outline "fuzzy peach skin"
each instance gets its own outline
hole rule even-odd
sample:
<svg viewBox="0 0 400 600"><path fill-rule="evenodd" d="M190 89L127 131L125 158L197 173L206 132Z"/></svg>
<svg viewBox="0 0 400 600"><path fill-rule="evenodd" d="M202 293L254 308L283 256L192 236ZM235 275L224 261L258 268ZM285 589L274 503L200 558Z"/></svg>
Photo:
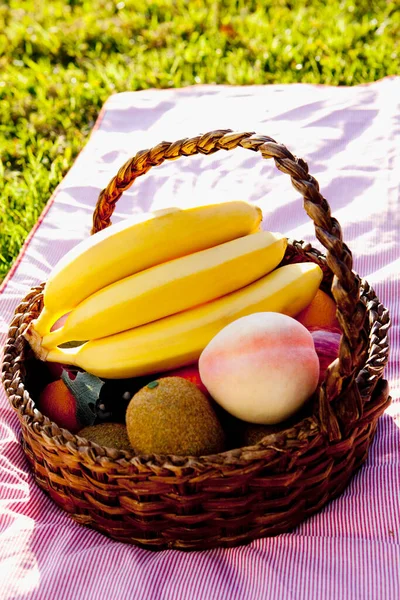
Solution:
<svg viewBox="0 0 400 600"><path fill-rule="evenodd" d="M295 413L315 391L319 378L319 360L315 350L312 335L305 327L293 318L279 313L261 312L242 317L226 326L214 337L201 354L199 361L199 368L201 379L215 401L234 416L248 422L262 424L275 424L286 419Z"/></svg>

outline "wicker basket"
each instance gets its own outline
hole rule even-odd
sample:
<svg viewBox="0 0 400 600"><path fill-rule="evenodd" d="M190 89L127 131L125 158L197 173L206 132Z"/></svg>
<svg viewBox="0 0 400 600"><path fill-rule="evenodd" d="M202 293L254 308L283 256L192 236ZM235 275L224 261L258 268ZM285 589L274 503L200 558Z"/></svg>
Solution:
<svg viewBox="0 0 400 600"><path fill-rule="evenodd" d="M151 149L140 152L123 166L100 196L94 214L93 233L108 226L116 201L137 177L168 159L234 149L238 147L260 152L263 158L274 158L277 168L290 176L294 187L304 196L304 208L314 223L316 236L327 250L326 257L304 242L290 242L283 262L315 261L323 268L323 288L331 292L336 304L342 335L338 359L330 365L311 413L286 429L266 436L254 446L233 449L220 454L198 458L154 455L136 456L127 452L101 447L60 428L39 412L25 386L29 368L30 349L22 333L41 310L43 284L32 289L18 307L10 327L3 365L3 384L20 421L23 447L39 486L77 522L92 527L120 541L132 543L156 550L170 548L189 550L243 544L258 538L287 532L341 493L356 470L364 461L375 432L378 418L389 404L388 383L381 377L388 358L389 315L370 286L352 271L352 254L343 242L339 224L330 214L329 205L320 193L317 181L309 174L306 162L293 156L284 146L265 136L218 130L194 138L162 143Z"/></svg>

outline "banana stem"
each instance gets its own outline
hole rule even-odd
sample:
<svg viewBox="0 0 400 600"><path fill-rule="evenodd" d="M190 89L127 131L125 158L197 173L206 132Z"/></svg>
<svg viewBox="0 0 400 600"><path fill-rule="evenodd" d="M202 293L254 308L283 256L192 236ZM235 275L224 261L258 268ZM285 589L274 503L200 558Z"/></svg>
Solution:
<svg viewBox="0 0 400 600"><path fill-rule="evenodd" d="M37 319L33 321L34 326L35 330L40 337L42 337L49 333L52 326L55 322L58 317L44 307L43 308Z"/></svg>
<svg viewBox="0 0 400 600"><path fill-rule="evenodd" d="M47 360L46 359L47 353L47 349L42 347L42 340L41 336L37 332L35 326L35 321L32 321L24 332L23 335L30 345L36 357L43 361Z"/></svg>
<svg viewBox="0 0 400 600"><path fill-rule="evenodd" d="M60 327L60 328L53 331L43 336L42 343L43 347L51 349L69 340L64 339L64 327Z"/></svg>
<svg viewBox="0 0 400 600"><path fill-rule="evenodd" d="M76 358L77 348L60 349L56 347L48 351L45 361L50 362L54 362L71 365L77 366L76 363Z"/></svg>

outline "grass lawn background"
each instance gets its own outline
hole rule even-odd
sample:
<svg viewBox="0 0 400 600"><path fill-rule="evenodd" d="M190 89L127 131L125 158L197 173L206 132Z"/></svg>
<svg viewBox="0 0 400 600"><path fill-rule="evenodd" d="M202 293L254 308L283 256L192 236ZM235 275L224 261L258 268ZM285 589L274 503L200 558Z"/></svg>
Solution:
<svg viewBox="0 0 400 600"><path fill-rule="evenodd" d="M336 85L355 85L399 73L400 11L396 0L319 0L306 3L302 0L266 2L247 0L152 0L97 1L59 0L12 0L0 6L0 279L4 277L53 190L65 174L85 142L103 103L111 93L155 87L178 87L200 83L232 84L237 85L300 82Z"/></svg>

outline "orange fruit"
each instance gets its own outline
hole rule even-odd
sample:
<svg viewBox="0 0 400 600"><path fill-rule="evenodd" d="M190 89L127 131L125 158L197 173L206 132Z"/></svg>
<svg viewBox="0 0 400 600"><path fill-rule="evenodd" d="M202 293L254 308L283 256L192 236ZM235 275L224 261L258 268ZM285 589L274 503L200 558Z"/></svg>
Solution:
<svg viewBox="0 0 400 600"><path fill-rule="evenodd" d="M306 327L316 327L332 329L339 329L339 324L336 317L336 305L333 299L326 293L319 289L311 303L296 316L295 318Z"/></svg>

